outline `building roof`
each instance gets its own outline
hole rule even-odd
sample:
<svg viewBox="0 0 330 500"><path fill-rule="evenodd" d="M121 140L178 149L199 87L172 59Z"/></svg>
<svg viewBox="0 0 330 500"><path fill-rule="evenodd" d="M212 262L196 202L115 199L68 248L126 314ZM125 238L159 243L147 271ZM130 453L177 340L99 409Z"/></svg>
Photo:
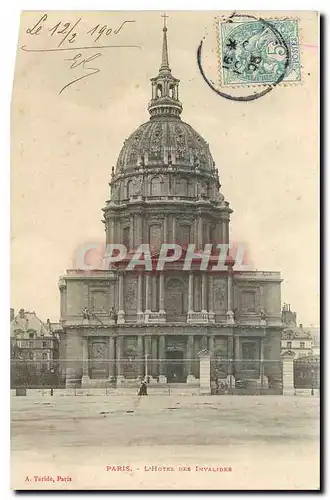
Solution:
<svg viewBox="0 0 330 500"><path fill-rule="evenodd" d="M23 334L33 330L37 335L50 336L52 336L52 332L45 324L36 314L35 311L31 312L21 309L13 318L10 324L10 332L11 336L15 336L19 333Z"/></svg>
<svg viewBox="0 0 330 500"><path fill-rule="evenodd" d="M312 340L312 336L311 336L310 332L301 325L299 327L295 325L291 325L283 329L282 336L282 340L295 340L299 339L304 340Z"/></svg>

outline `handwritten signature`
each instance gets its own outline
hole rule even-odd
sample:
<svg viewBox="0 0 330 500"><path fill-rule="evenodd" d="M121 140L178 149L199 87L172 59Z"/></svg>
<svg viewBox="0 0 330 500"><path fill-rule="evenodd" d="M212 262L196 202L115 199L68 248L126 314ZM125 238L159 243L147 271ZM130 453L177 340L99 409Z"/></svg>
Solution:
<svg viewBox="0 0 330 500"><path fill-rule="evenodd" d="M73 23L60 21L50 27L47 26L48 14L43 14L41 18L31 27L26 29L26 34L34 38L40 34L49 35L51 39L55 38L57 41L57 46L49 48L31 48L27 45L22 45L21 50L29 52L45 52L74 51L78 52L73 57L64 60L71 63L69 67L71 70L79 67L83 71L82 75L72 80L60 89L59 95L73 84L83 79L99 73L100 69L95 67L91 67L90 63L103 55L100 51L90 56L86 56L82 51L93 49L126 48L142 48L138 45L125 45L119 44L93 45L109 36L117 36L130 23L135 23L135 20L125 20L115 29L105 24L98 24L84 33L79 32L78 29L82 19L81 17ZM91 38L91 43L86 45L78 46L76 44L79 35L86 35Z"/></svg>

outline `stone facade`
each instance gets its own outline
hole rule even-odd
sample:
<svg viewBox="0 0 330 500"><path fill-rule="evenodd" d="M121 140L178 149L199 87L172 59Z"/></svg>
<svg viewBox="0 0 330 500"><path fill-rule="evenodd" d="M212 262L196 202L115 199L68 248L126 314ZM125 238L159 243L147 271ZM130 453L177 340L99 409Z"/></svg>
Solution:
<svg viewBox="0 0 330 500"><path fill-rule="evenodd" d="M224 270L201 269L200 262L193 262L190 270L182 270L182 260L166 264L164 270L128 269L124 261L107 269L87 272L72 270L60 279L61 303L61 322L64 330L66 387L133 383L148 375L150 383L197 383L200 375L200 352L209 351L210 364L220 362L223 378L250 379L267 386L271 380L276 381L281 378L280 357L281 336L280 273L246 272L235 271L234 262L228 260ZM125 142L110 181L110 197L103 210L107 244L124 244L131 254L142 244L149 243L155 258L163 242L179 244L186 249L189 244L195 244L195 251L203 250L206 245L229 244L229 222L232 211L220 190L219 175L207 143L192 127L181 120L182 107L178 95L179 81L172 76L168 61L167 44L167 29L164 27L162 61L158 75L152 79L152 97L149 105L150 121L141 125ZM218 257L212 254L210 262Z"/></svg>

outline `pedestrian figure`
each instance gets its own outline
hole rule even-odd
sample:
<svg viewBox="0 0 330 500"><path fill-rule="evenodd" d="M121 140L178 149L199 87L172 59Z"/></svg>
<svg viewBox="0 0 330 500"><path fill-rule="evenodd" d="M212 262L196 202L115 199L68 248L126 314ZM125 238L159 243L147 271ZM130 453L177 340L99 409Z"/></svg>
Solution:
<svg viewBox="0 0 330 500"><path fill-rule="evenodd" d="M138 394L139 396L148 395L147 392L147 385L145 381L142 381L139 389Z"/></svg>

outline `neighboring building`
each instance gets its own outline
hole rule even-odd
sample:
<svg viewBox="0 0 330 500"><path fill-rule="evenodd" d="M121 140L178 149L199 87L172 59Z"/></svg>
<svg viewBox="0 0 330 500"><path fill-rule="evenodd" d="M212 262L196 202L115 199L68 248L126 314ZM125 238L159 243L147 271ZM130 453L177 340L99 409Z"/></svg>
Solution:
<svg viewBox="0 0 330 500"><path fill-rule="evenodd" d="M312 351L314 356L319 356L320 358L320 327L318 326L310 326L306 329L310 332L312 339L313 344L312 349Z"/></svg>
<svg viewBox="0 0 330 500"><path fill-rule="evenodd" d="M20 309L17 315L12 314L12 319L10 324L11 346L12 383L31 384L38 384L43 379L52 377L55 372L58 358L59 341L57 333L53 331L50 321L48 319L46 324L39 319L34 311L30 312Z"/></svg>
<svg viewBox="0 0 330 500"><path fill-rule="evenodd" d="M181 382L196 383L199 376L198 353L204 349L210 350L218 379L248 380L253 384L281 388L281 366L280 359L282 324L281 319L281 277L279 272L252 272L236 271L232 261L228 259L224 271L200 271L200 262L194 262L191 271L183 271L180 261L167 264L164 271L146 272L143 267L128 272L123 261L107 271L98 270L87 272L71 269L60 279L61 305L61 323L63 327L63 351L66 361L66 387L97 386L111 382L129 383L147 375L153 383ZM164 26L161 68L157 76L151 79L152 94L149 106L150 120L142 125L125 141L110 183L111 197L103 210L107 244L122 243L132 252L143 243L149 243L154 250L154 260L162 243L195 244L197 249L204 249L205 244L228 243L231 208L221 193L219 176L207 142L189 125L181 120L182 105L179 99L179 80L173 77L169 65L167 43L167 30ZM215 266L218 256L214 255L210 258Z"/></svg>
<svg viewBox="0 0 330 500"><path fill-rule="evenodd" d="M313 353L313 339L310 331L304 328L301 323L298 328L296 321L296 312L291 311L291 306L288 304L284 304L282 311L282 320L284 327L282 335L281 349L282 353L289 350L295 353L295 359L312 355Z"/></svg>

